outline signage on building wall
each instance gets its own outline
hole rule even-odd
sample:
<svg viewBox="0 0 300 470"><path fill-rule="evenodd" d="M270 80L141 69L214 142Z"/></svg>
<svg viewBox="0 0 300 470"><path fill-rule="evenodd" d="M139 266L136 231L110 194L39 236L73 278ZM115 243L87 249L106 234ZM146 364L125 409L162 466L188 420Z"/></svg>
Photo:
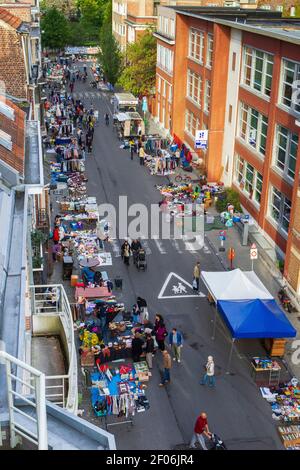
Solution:
<svg viewBox="0 0 300 470"><path fill-rule="evenodd" d="M207 149L208 137L208 130L197 130L195 134L195 148L198 149L203 149L203 150Z"/></svg>

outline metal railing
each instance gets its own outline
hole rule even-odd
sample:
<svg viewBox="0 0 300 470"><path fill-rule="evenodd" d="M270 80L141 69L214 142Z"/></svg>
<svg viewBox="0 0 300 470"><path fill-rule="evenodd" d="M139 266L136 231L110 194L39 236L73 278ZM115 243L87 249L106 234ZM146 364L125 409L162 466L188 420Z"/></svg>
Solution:
<svg viewBox="0 0 300 470"><path fill-rule="evenodd" d="M46 396L49 400L61 405L72 413L76 413L78 405L78 401L77 366L77 361L75 345L73 320L69 302L63 286L59 284L41 285L30 286L32 305L32 311L33 315L46 316L59 316L61 322L65 333L68 348L69 358L69 364L67 375L46 376Z"/></svg>
<svg viewBox="0 0 300 470"><path fill-rule="evenodd" d="M10 432L10 445L13 449L20 441L19 436L23 437L37 446L39 450L48 450L47 419L45 389L45 375L38 370L15 358L4 351L0 351L0 363L4 363L6 368L7 393L8 399L9 420ZM35 417L18 408L14 402L18 399L30 406L35 412ZM17 421L16 414L26 418L21 423ZM35 425L35 432L32 431L32 425L25 424L26 419ZM22 385L22 390L15 391L17 382ZM25 390L30 391L30 394L34 396L34 402L31 398ZM17 372L13 369L17 368ZM27 375L28 379L24 376Z"/></svg>

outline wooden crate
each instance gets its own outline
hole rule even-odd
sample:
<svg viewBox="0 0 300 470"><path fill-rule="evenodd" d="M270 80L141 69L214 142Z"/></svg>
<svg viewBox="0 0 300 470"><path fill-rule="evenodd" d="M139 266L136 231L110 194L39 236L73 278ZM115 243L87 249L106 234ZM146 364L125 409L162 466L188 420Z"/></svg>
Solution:
<svg viewBox="0 0 300 470"><path fill-rule="evenodd" d="M286 341L285 339L270 339L268 338L264 341L266 349L271 357L283 357L285 353L285 349Z"/></svg>

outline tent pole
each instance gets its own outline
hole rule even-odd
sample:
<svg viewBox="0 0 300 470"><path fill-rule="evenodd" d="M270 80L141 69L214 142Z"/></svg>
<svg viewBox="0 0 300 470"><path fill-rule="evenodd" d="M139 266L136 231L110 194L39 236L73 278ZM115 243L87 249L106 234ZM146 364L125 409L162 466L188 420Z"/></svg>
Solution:
<svg viewBox="0 0 300 470"><path fill-rule="evenodd" d="M213 333L212 340L215 340L216 325L217 319L217 306L215 303L215 313L214 320Z"/></svg>
<svg viewBox="0 0 300 470"><path fill-rule="evenodd" d="M230 368L232 356L233 350L235 339L234 337L232 340L231 346L230 353L228 361L226 374L230 374Z"/></svg>

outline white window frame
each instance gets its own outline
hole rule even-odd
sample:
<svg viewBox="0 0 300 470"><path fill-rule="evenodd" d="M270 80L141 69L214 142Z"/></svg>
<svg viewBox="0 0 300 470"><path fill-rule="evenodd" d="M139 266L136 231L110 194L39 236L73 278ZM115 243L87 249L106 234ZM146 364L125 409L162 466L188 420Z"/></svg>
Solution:
<svg viewBox="0 0 300 470"><path fill-rule="evenodd" d="M189 99L199 107L201 108L202 88L202 77L191 69L188 69L187 78L187 98ZM192 89L191 93L190 89Z"/></svg>
<svg viewBox="0 0 300 470"><path fill-rule="evenodd" d="M213 36L212 34L208 34L207 37L207 43L206 62L206 67L211 69L213 61Z"/></svg>
<svg viewBox="0 0 300 470"><path fill-rule="evenodd" d="M298 116L300 113L300 103L293 103L292 98L293 89L291 84L289 82L285 82L285 64L289 62L289 63L294 65L293 77L293 81L300 81L300 62L293 61L287 58L283 58L281 64L280 90L279 93L279 104L290 110L290 112L296 113ZM291 101L284 97L284 84L292 88L291 93ZM284 98L291 103L289 104L284 102Z"/></svg>
<svg viewBox="0 0 300 470"><path fill-rule="evenodd" d="M297 152L297 148L299 144L298 134L292 132L288 129L281 125L277 124L275 130L274 148L273 161L274 166L284 175L294 181L295 177L295 170L292 170L289 166L291 160L295 160L295 168L296 170ZM284 159L284 163L280 165L280 161L278 158L280 148L285 154ZM285 140L286 138L286 149L280 143L279 135L282 135ZM294 157L291 153L291 149L292 145L296 145L296 154ZM283 129L286 133L282 132Z"/></svg>
<svg viewBox="0 0 300 470"><path fill-rule="evenodd" d="M173 96L172 95L172 90L173 92L172 87L172 85L169 85L168 101L170 103L172 103Z"/></svg>
<svg viewBox="0 0 300 470"><path fill-rule="evenodd" d="M191 111L192 110L186 109L185 116L185 132L190 135L193 139L195 138L196 130L200 129L199 128L200 122L199 118Z"/></svg>
<svg viewBox="0 0 300 470"><path fill-rule="evenodd" d="M171 37L175 37L175 20L172 18L170 18L170 35Z"/></svg>
<svg viewBox="0 0 300 470"><path fill-rule="evenodd" d="M272 77L274 66L274 55L268 52L246 45L244 45L243 50L243 56L242 79L242 84L252 89L268 98L270 98L272 87ZM256 70L254 66L257 62L257 60L262 60L261 83L260 89L255 86L255 74ZM267 76L271 78L271 83L269 93L267 93ZM249 67L246 60L247 57L251 57L251 66ZM268 64L272 64L272 72L268 74ZM250 78L246 77L246 70L250 68ZM258 57L258 54L262 54L264 57ZM249 83L246 82L249 80Z"/></svg>
<svg viewBox="0 0 300 470"><path fill-rule="evenodd" d="M235 154L235 163L234 180L236 184L240 189L247 197L250 201L260 206L262 190L262 183L260 188L258 183L263 181L263 175L252 165L240 156L241 155ZM249 173L252 173L252 180L247 179L247 169ZM256 194L260 194L260 202L256 198ZM251 185L253 189L249 190L249 185Z"/></svg>
<svg viewBox="0 0 300 470"><path fill-rule="evenodd" d="M282 193L274 186L271 185L270 188L269 193L268 210L268 214L271 219L276 225L279 228L287 235L290 222L291 206L291 201ZM285 207L290 207L290 212L289 217L284 213ZM278 199L279 209L273 202L273 195ZM283 220L288 221L287 228L283 227ZM273 210L278 213L278 220L273 214Z"/></svg>
<svg viewBox="0 0 300 470"><path fill-rule="evenodd" d="M204 48L204 32L198 29L194 28L190 28L189 37L189 58L193 60L198 63L203 64ZM199 54L195 51L195 47L197 50L198 44L198 37L199 39Z"/></svg>
<svg viewBox="0 0 300 470"><path fill-rule="evenodd" d="M248 105L243 102L240 102L239 107L239 122L238 135L241 140L248 146L253 149L257 152L264 157L265 156L267 139L267 129L266 130L266 135L262 134L262 129L265 125L268 129L268 118L260 113L254 108ZM251 127L251 116L255 116L257 118L257 129ZM261 151L262 137L265 137L265 148L264 152ZM242 136L242 129L243 127L242 122L246 124L245 137ZM247 118L245 122L243 117L245 111ZM258 116L255 115L256 112Z"/></svg>
<svg viewBox="0 0 300 470"><path fill-rule="evenodd" d="M204 111L205 113L209 113L210 109L211 90L211 81L209 80L205 80L205 84L204 99Z"/></svg>

